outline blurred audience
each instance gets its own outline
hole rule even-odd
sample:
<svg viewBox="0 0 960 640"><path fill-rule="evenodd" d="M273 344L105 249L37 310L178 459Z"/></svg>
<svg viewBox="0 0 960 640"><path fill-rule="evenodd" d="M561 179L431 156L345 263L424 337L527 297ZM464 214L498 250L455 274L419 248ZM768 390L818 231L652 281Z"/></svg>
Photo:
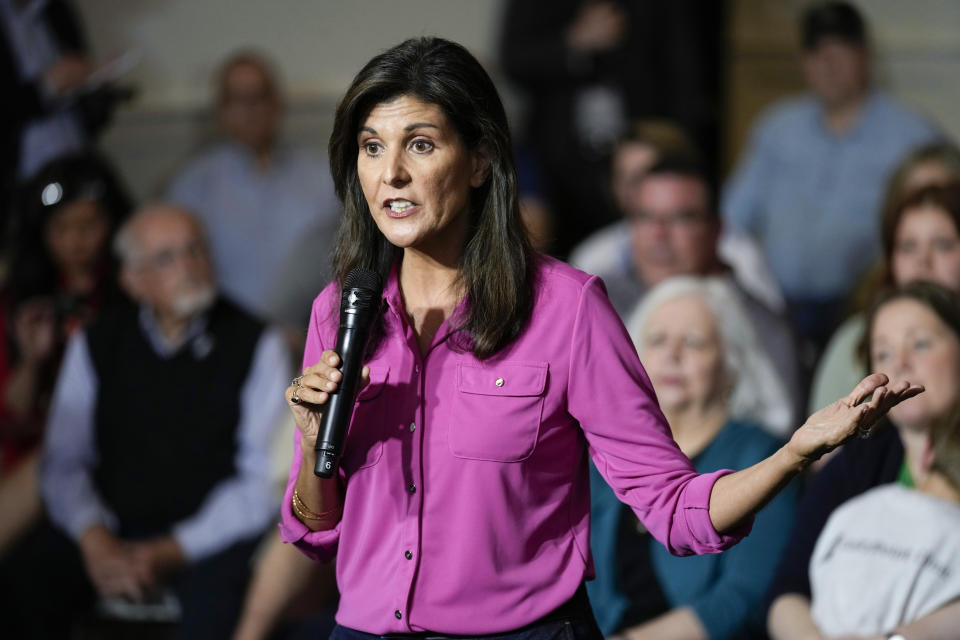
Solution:
<svg viewBox="0 0 960 640"><path fill-rule="evenodd" d="M11 467L20 455L38 443L50 390L50 376L55 375L63 345L71 333L119 296L115 286L116 266L110 254L110 242L115 230L128 213L132 204L108 164L98 155L89 153L67 156L48 164L23 191L10 269L0 302L0 321L5 339L0 344L0 417L3 456L0 470Z"/></svg>
<svg viewBox="0 0 960 640"><path fill-rule="evenodd" d="M760 340L790 396L780 416L764 425L782 436L793 425L803 401L799 383L799 369L793 336L785 320L747 292L717 254L717 243L721 227L711 187L697 159L682 155L664 156L631 187L626 210L628 253L609 270L596 273L603 279L610 300L622 318L626 318L648 289L671 277L681 275L717 276L728 280Z"/></svg>
<svg viewBox="0 0 960 640"><path fill-rule="evenodd" d="M0 84L3 94L0 106L0 232L6 230L8 205L16 183L32 177L43 166L62 155L81 151L89 146L93 138L107 122L117 101L129 98L128 94L108 84L93 81L94 66L80 22L71 2L63 0L0 0Z"/></svg>
<svg viewBox="0 0 960 640"><path fill-rule="evenodd" d="M307 557L291 545L283 543L279 529L275 529L267 535L257 551L242 611L233 635L233 640L302 640L328 637L335 623L334 616L339 596L336 580L335 563L319 563ZM290 440L292 433L298 433L291 413L287 414L276 427L271 453L273 472L273 489L279 505L288 481L292 455Z"/></svg>
<svg viewBox="0 0 960 640"><path fill-rule="evenodd" d="M283 411L283 392L291 367L282 337L217 293L202 228L189 213L168 205L153 205L138 212L116 235L123 287L136 303L114 309L71 338L53 396L41 472L42 494L55 528L41 526L4 560L2 600L9 609L4 621L17 637L65 637L72 615L98 593L102 609L110 610L128 600L150 603L167 599L170 588L181 608L180 636L194 638L228 637L236 622L248 577L250 556L261 534L276 517L277 504L270 486L269 450L273 428Z"/></svg>
<svg viewBox="0 0 960 640"><path fill-rule="evenodd" d="M794 328L816 354L840 322L846 296L880 252L875 218L888 176L907 151L938 136L931 122L907 110L871 84L871 51L866 25L858 10L847 2L824 2L808 7L800 24L801 68L809 91L806 95L785 101L769 109L754 128L748 146L726 188L722 209L729 233L752 235L760 244L787 301ZM816 258L812 259L811 248L816 246ZM815 358L807 356L809 367Z"/></svg>
<svg viewBox="0 0 960 640"><path fill-rule="evenodd" d="M521 143L514 146L514 154L517 167L521 215L526 229L535 250L548 254L552 251L556 232L554 215L545 197L541 176L537 165L532 156L529 148Z"/></svg>
<svg viewBox="0 0 960 640"><path fill-rule="evenodd" d="M309 315L312 299L330 278L329 257L340 212L327 162L320 152L284 142L281 133L284 104L276 73L265 58L253 52L240 52L230 57L222 66L217 79L217 114L226 139L216 144L186 165L169 187L168 198L196 212L208 231L214 265L222 290L248 310L281 325L295 335L303 334ZM291 265L302 264L297 255L307 256L317 268L311 272L290 273Z"/></svg>
<svg viewBox="0 0 960 640"><path fill-rule="evenodd" d="M628 130L618 141L611 156L609 186L619 219L595 232L576 245L570 256L569 263L589 273L595 274L612 270L622 263L630 263L630 254L627 212L631 210L637 187L648 170L664 155L674 156L684 154L692 156L696 154L696 148L689 136L677 124L664 120L641 120L633 123Z"/></svg>
<svg viewBox="0 0 960 640"><path fill-rule="evenodd" d="M79 328L121 297L115 283L116 270L109 248L114 231L127 214L132 204L106 161L93 153L70 155L51 162L22 190L8 278L0 293L0 485L0 553L41 514L36 477L39 446L43 434L51 392L66 341Z"/></svg>
<svg viewBox="0 0 960 640"><path fill-rule="evenodd" d="M913 490L897 484L888 484L872 489L840 506L831 516L817 542L811 561L812 614L816 625L825 636L873 636L887 638L911 623L960 598L960 431L960 414L956 407L932 427L931 441L921 461L925 478ZM942 632L956 633L956 625L943 627Z"/></svg>
<svg viewBox="0 0 960 640"><path fill-rule="evenodd" d="M318 563L281 540L279 529L270 534L259 554L240 618L233 636L234 640L299 639L328 637L333 628L338 595L334 563Z"/></svg>
<svg viewBox="0 0 960 640"><path fill-rule="evenodd" d="M892 409L888 418L895 428L880 429L871 439L851 441L813 477L798 508L796 522L790 541L783 554L768 598L773 602L768 613L768 631L775 640L822 638L811 614L809 568L815 543L829 517L839 505L881 484L893 482L912 488L926 481L924 461L931 425L960 400L960 299L955 292L933 283L915 282L884 293L866 315L868 371L885 373L890 379L924 385L925 392ZM955 631L960 623L960 604L959 600L954 606L931 614L934 618L915 621L900 631L910 640L949 637L926 633L947 621Z"/></svg>
<svg viewBox="0 0 960 640"><path fill-rule="evenodd" d="M507 75L529 98L524 137L543 173L545 195L556 217L554 253L564 258L588 234L618 218L607 193L605 172L613 146L632 120L648 117L671 118L693 133L699 144L715 160L721 109L720 81L722 65L721 44L724 3L705 3L688 0L660 3L637 0L562 0L546 3L529 0L511 0L505 6L500 37L500 62Z"/></svg>
<svg viewBox="0 0 960 640"><path fill-rule="evenodd" d="M886 285L899 285L918 280L936 282L960 294L960 181L945 187L922 186L960 179L960 150L946 144L923 148L912 154L892 180L882 222L883 260L880 266L878 280ZM833 397L852 380L860 381L864 374L863 357L857 352L864 333L863 312L852 315L840 326L828 344L815 372L809 406L818 406L824 399Z"/></svg>
<svg viewBox="0 0 960 640"><path fill-rule="evenodd" d="M745 468L772 454L783 444L762 429L766 420L781 413L789 399L728 282L724 279L680 277L667 280L651 290L627 324L677 443L701 473ZM594 467L591 480L591 545L597 567L597 579L587 585L602 630L632 640L671 638L751 638L764 627L760 607L775 565L767 560L778 556L789 535L796 495L795 487L788 487L756 517L750 536L735 548L718 555L676 557L652 539L629 509L624 508Z"/></svg>
<svg viewBox="0 0 960 640"><path fill-rule="evenodd" d="M523 219L534 245L602 278L613 305L625 320L680 448L701 472L747 467L775 452L803 410L806 388L791 322L807 344L806 366L835 329L859 277L883 254L861 295L875 301L835 331L814 378L810 407L826 405L872 371L926 386L926 392L891 410L888 429L847 445L811 478L798 510L792 486L757 515L750 538L724 554L678 558L659 546L591 466L591 547L598 577L587 585L599 626L619 639L763 637L765 623L773 640L900 633L912 640L944 637L960 626L956 531L960 508L960 149L939 141L935 126L872 86L868 28L854 4L833 1L811 4L801 17L801 67L809 92L775 106L762 116L718 206L712 186L719 144L724 3L623 0L511 0L505 4L500 50L504 72L531 96L523 145L518 146ZM340 209L324 154L283 139L284 102L278 73L264 55L244 49L228 57L216 76L216 109L223 138L190 160L168 185L168 203L149 205L127 220L132 204L104 157L86 150L124 94L98 77L75 12L67 0L0 0L0 117L0 241L9 238L9 267L0 295L0 627L10 637L70 637L80 620L116 615L140 605L171 613L180 637L253 640L325 633L337 587L332 566L314 563L267 531L277 514L271 456L290 372L289 348L301 349L312 299L328 280Z"/></svg>
<svg viewBox="0 0 960 640"><path fill-rule="evenodd" d="M663 156L673 157L682 156L693 158L699 156L696 146L682 128L668 120L641 120L634 123L616 145L610 164L610 188L620 219L596 231L576 246L570 256L569 263L591 274L611 273L630 265L632 260L628 217L630 211L636 207L636 192L645 174ZM783 312L783 298L757 246L745 236L723 236L717 246L717 251L723 261L729 265L741 287L773 311Z"/></svg>
<svg viewBox="0 0 960 640"><path fill-rule="evenodd" d="M5 179L30 177L43 165L64 153L80 150L87 145L88 137L82 123L75 112L65 108L65 99L83 85L94 68L87 52L88 48L81 24L70 2L56 0L26 2L15 0L0 0L0 72L5 95L0 112L3 128L2 139L3 175Z"/></svg>

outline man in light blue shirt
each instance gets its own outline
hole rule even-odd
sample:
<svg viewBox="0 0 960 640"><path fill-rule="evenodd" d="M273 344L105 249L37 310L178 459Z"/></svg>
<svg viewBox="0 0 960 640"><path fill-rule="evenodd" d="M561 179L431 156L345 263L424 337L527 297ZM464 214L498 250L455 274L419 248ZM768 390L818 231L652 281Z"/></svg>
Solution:
<svg viewBox="0 0 960 640"><path fill-rule="evenodd" d="M265 58L244 51L227 60L220 71L218 90L218 116L226 139L206 150L186 165L169 187L168 198L195 212L207 228L217 278L223 291L254 313L302 333L308 319L312 299L330 278L329 258L340 210L324 155L314 150L285 144L279 139L283 107L277 80ZM292 262L299 259L296 278L287 277ZM310 268L304 268L304 255Z"/></svg>
<svg viewBox="0 0 960 640"><path fill-rule="evenodd" d="M884 93L870 87L870 54L864 22L856 9L844 2L830 2L810 8L803 17L801 31L803 46L801 66L810 93L777 104L764 113L752 132L748 147L725 190L722 207L728 232L749 234L759 242L785 296L797 332L818 346L823 344L840 318L846 297L865 270L880 256L879 211L888 176L908 151L937 137L937 130L930 122L902 107Z"/></svg>

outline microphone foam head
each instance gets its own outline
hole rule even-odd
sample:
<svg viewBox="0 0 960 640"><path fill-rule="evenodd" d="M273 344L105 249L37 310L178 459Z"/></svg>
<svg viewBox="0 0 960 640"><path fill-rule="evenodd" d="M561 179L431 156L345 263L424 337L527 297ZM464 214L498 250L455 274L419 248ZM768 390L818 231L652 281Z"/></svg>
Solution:
<svg viewBox="0 0 960 640"><path fill-rule="evenodd" d="M358 267L351 270L347 276L344 283L344 289L365 289L371 291L377 296L382 290L382 283L379 273L372 270Z"/></svg>

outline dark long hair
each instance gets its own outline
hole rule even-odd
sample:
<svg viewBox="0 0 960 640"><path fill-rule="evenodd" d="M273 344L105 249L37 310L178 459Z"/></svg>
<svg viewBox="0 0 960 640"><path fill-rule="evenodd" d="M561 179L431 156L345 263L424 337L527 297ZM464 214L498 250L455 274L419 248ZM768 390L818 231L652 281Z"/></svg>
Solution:
<svg viewBox="0 0 960 640"><path fill-rule="evenodd" d="M6 314L7 333L1 339L5 340L10 364L19 361L21 354L14 333L14 318L23 303L38 299L48 300L53 306L58 330L57 345L51 358L43 364L49 374L54 377L59 361L58 353L70 327L89 319L103 308L122 300L122 294L116 284L117 265L110 251L112 235L131 210L132 202L122 182L106 159L94 151L84 151L63 156L48 163L17 194L10 249L11 259L8 276L0 293L0 313ZM46 241L46 230L64 206L83 199L95 201L108 226L108 233L100 250L97 279L93 291L82 296L61 290L62 273ZM44 395L50 389L41 387L40 394Z"/></svg>
<svg viewBox="0 0 960 640"><path fill-rule="evenodd" d="M38 295L50 295L55 294L60 276L59 269L45 241L46 229L51 220L65 205L80 199L89 199L96 202L108 225L108 234L101 249L102 277L107 285L113 282L117 269L110 250L112 235L132 209L132 201L124 185L107 160L96 151L82 151L57 158L43 167L18 193L12 234L11 261L7 289L13 303Z"/></svg>
<svg viewBox="0 0 960 640"><path fill-rule="evenodd" d="M533 299L534 255L520 218L516 172L506 115L494 84L477 60L461 45L435 37L411 38L373 58L359 71L337 108L328 150L333 179L344 210L334 261L334 271L340 284L355 266L376 270L385 278L399 254L378 229L369 210L357 176L357 134L365 118L376 105L406 95L441 108L469 150L484 152L491 161L486 183L471 192L469 234L459 262L459 280L467 295L466 311L457 319L458 327L470 340L463 345L481 360L496 353L518 336L530 315Z"/></svg>

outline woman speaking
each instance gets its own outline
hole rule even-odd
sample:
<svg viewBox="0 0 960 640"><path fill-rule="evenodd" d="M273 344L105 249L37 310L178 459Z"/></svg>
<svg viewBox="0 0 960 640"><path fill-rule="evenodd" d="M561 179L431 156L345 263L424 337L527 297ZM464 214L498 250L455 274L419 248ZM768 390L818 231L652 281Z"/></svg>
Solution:
<svg viewBox="0 0 960 640"><path fill-rule="evenodd" d="M329 149L333 179L345 209L334 264L338 279L314 301L302 373L285 392L299 430L282 516L282 537L319 561L336 558L340 600L334 639L401 634L599 638L582 583L590 577L588 453L609 484L661 543L677 555L720 552L747 535L755 512L807 464L859 432L864 435L888 408L922 390L902 380L887 387L885 375L870 376L845 398L814 414L775 455L745 470L699 474L675 444L638 357L599 280L532 251L522 228L507 120L493 83L479 64L462 46L433 37L408 40L374 58L359 72L337 108ZM380 271L386 285L338 475L327 481L314 476L319 415L341 379L335 351L340 290L347 274L357 267Z"/></svg>

